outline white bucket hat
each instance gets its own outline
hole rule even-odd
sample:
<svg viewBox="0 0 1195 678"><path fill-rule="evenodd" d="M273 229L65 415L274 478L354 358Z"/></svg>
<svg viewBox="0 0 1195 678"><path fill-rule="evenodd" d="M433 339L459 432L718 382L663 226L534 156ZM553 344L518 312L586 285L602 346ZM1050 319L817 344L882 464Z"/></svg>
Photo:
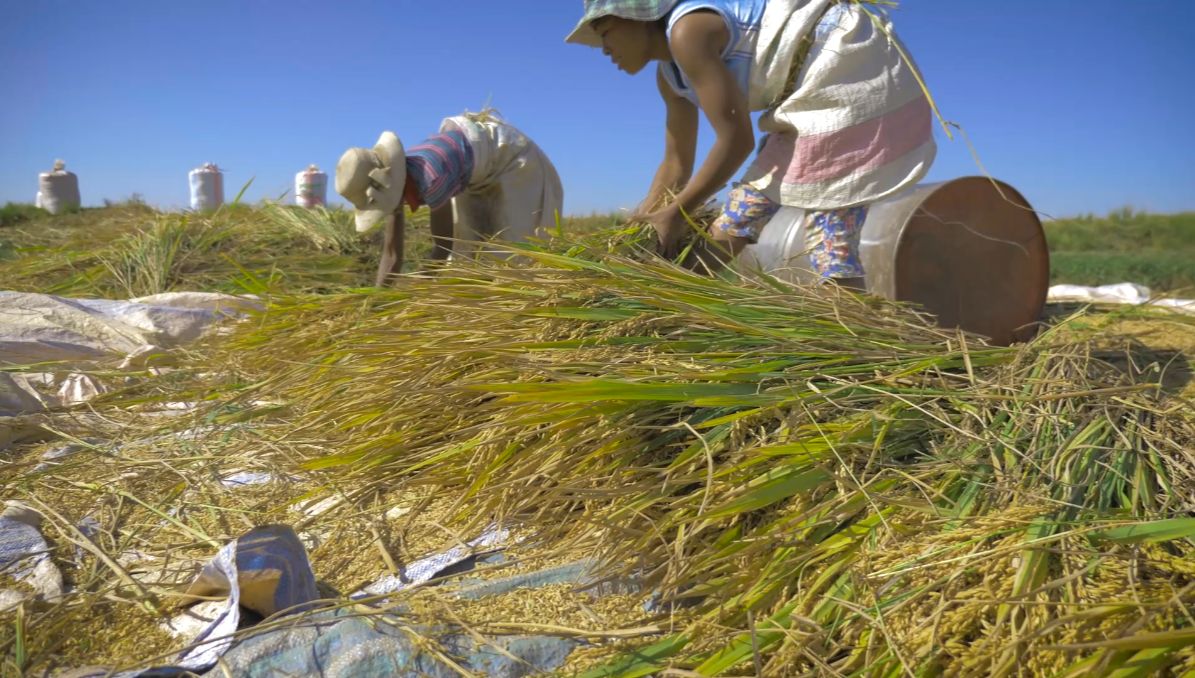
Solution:
<svg viewBox="0 0 1195 678"><path fill-rule="evenodd" d="M357 231L364 233L374 228L401 206L406 179L405 151L397 135L389 131L384 131L372 149L356 147L348 149L341 157L337 165L335 176L335 190L356 208L355 222Z"/></svg>

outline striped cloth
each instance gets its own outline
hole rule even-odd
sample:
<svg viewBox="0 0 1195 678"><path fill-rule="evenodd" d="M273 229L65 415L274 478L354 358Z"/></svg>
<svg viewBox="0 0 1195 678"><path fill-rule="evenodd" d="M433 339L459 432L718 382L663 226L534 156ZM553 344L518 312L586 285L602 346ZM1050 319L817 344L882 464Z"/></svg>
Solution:
<svg viewBox="0 0 1195 678"><path fill-rule="evenodd" d="M472 175L474 162L472 148L462 132L455 130L445 130L406 151L406 165L408 176L412 178L423 203L434 209L442 206L454 197L465 191Z"/></svg>

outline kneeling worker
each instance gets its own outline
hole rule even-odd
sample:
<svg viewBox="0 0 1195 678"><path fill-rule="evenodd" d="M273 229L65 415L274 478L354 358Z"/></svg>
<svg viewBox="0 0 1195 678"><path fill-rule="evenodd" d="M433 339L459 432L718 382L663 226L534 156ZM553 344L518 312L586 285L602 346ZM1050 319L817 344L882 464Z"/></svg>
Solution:
<svg viewBox="0 0 1195 678"><path fill-rule="evenodd" d="M554 224L562 209L563 191L557 171L542 150L519 130L488 112L445 118L438 133L406 152L394 132L383 132L374 148L351 148L342 155L336 169L335 190L356 208L356 229L364 233L385 222L383 250L376 281L380 287L389 276L400 272L403 258L404 203L413 211L426 204L430 209L430 227L434 243L431 255L432 262L443 262L453 252L460 256L470 243L491 237L514 242L543 233Z"/></svg>

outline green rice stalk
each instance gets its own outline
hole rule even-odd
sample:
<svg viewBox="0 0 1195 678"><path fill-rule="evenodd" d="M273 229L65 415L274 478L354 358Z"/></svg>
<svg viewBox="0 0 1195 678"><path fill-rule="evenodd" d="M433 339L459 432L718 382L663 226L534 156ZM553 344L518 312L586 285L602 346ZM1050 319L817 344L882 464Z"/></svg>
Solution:
<svg viewBox="0 0 1195 678"><path fill-rule="evenodd" d="M393 292L288 300L262 317L233 345L241 370L262 375L262 389L281 394L303 415L297 425L335 439L337 451L313 457L305 465L339 482L458 493L460 529L475 530L495 519L521 526L541 541L596 549L612 567L637 572L668 601L685 605L683 631L610 675L641 675L670 665L710 675L740 671L760 652L767 671L789 666L815 670L1006 675L1024 669L1063 671L1087 639L1133 638L1141 629L1185 628L1190 569L1180 565L1194 547L1184 515L1191 510L1190 418L1162 415L1173 398L1137 370L1126 370L1088 344L1046 336L1031 346L1004 350L932 326L898 305L820 290L696 276L664 263L635 261L593 241L556 249L511 248L521 259L512 265L461 265L434 278L409 277ZM1132 604L1097 621L1066 621L1077 609ZM1125 534L1143 535L1142 550L1125 550ZM1148 660L1172 666L1180 657L1169 651Z"/></svg>

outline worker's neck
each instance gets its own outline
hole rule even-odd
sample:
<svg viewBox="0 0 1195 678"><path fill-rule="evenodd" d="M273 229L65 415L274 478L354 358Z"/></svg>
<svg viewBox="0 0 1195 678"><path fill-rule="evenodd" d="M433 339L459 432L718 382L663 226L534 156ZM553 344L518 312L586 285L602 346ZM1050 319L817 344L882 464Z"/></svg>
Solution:
<svg viewBox="0 0 1195 678"><path fill-rule="evenodd" d="M416 182L408 175L404 186L403 201L413 212L424 204L422 197L419 192Z"/></svg>
<svg viewBox="0 0 1195 678"><path fill-rule="evenodd" d="M666 30L658 22L650 27L648 31L648 54L650 60L665 62L669 62L673 60Z"/></svg>

